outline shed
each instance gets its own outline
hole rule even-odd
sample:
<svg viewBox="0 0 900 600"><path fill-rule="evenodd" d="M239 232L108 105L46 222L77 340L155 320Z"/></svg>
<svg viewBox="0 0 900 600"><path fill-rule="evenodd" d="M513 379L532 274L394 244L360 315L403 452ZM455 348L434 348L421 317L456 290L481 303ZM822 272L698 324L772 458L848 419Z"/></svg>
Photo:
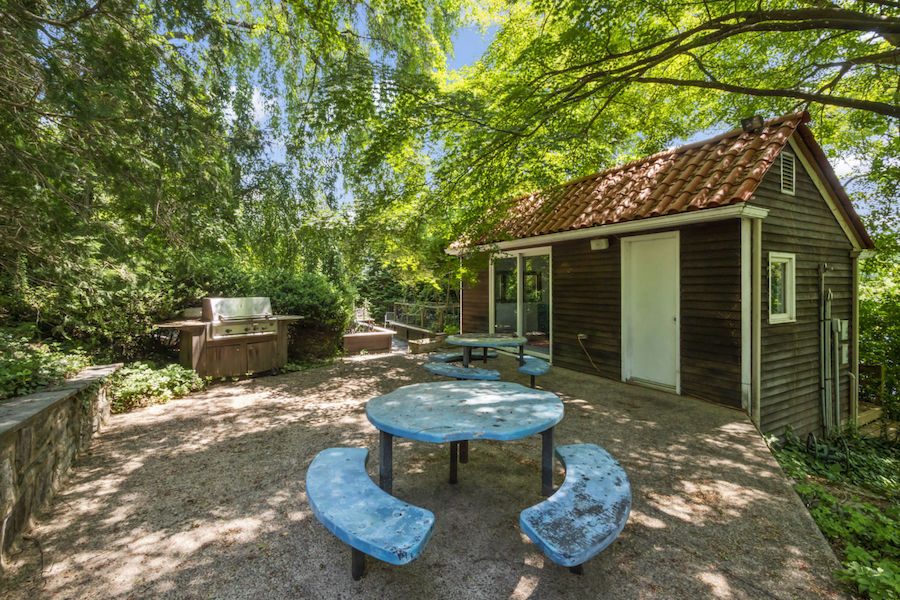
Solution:
<svg viewBox="0 0 900 600"><path fill-rule="evenodd" d="M666 151L513 200L506 218L489 235L457 242L446 251L465 259L486 252L491 258L475 283L461 287L461 332L515 332L528 338L527 351L559 366L744 409L763 433L782 435L787 425L800 435L828 430L856 417L858 362L858 259L874 246L810 128L805 110Z"/></svg>

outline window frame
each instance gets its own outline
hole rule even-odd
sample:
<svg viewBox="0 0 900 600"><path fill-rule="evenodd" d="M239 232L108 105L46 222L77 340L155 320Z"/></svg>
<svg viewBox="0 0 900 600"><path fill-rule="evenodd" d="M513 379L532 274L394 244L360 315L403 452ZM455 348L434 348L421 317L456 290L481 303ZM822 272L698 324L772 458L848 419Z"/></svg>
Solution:
<svg viewBox="0 0 900 600"><path fill-rule="evenodd" d="M510 258L516 258L517 285L516 310L517 319L516 328L517 335L524 335L525 276L527 272L524 267L524 261L527 256L546 255L548 259L549 272L547 280L542 282L542 286L547 288L549 300L549 349L547 353L540 353L530 350L526 344L524 352L527 355L533 355L548 360L552 365L554 344L553 321L553 245L544 246L522 249L511 249L493 253L490 258L488 273L489 278L488 313L489 331L494 333L496 325L496 275L494 265L495 259Z"/></svg>
<svg viewBox="0 0 900 600"><path fill-rule="evenodd" d="M777 252L769 252L767 276L768 282L768 311L770 324L796 322L796 257L795 253ZM785 264L784 300L786 311L779 313L772 313L772 268L773 264Z"/></svg>

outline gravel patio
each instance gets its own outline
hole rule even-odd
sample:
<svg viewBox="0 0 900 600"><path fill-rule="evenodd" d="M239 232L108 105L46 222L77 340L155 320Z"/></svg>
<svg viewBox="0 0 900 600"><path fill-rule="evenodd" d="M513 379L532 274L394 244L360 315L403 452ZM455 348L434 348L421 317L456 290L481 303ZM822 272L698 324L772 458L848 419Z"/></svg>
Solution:
<svg viewBox="0 0 900 600"><path fill-rule="evenodd" d="M472 441L469 464L461 465L459 485L447 484L448 446L394 440L394 495L435 513L435 532L421 558L401 568L370 560L366 578L355 583L349 575L350 551L313 517L304 495L305 470L318 451L333 446L361 446L370 449L369 472L377 479L377 432L365 417L365 400L410 383L440 380L421 369L422 357L395 353L354 357L309 371L222 384L183 399L112 418L87 454L78 459L60 493L43 514L2 577L3 598L16 598L329 598L617 598L845 598L847 592L830 576L838 562L753 426L742 412L715 405L554 368L537 383L563 398L566 414L556 430L556 444L595 442L616 456L630 477L634 497L630 521L616 542L588 563L581 577L549 561L520 533L519 511L540 501L540 436L514 442ZM527 376L517 374L512 357L495 360L506 380L527 384Z"/></svg>

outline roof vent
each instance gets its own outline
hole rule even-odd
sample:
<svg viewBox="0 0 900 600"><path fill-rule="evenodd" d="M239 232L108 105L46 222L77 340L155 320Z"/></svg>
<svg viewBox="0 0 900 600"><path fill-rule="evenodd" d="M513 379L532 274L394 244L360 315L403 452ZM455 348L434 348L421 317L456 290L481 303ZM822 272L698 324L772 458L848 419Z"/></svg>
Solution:
<svg viewBox="0 0 900 600"><path fill-rule="evenodd" d="M761 130L763 128L764 124L762 116L758 115L754 115L750 117L741 120L741 127L744 132L751 133Z"/></svg>
<svg viewBox="0 0 900 600"><path fill-rule="evenodd" d="M796 181L795 174L795 158L794 154L784 149L780 155L781 169L781 191L786 194L795 195L795 185Z"/></svg>

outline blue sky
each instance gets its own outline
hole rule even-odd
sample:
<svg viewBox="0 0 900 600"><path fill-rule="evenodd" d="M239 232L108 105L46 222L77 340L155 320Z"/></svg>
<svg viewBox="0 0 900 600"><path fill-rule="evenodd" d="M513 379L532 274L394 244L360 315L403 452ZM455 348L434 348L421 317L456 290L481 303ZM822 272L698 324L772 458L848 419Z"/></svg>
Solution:
<svg viewBox="0 0 900 600"><path fill-rule="evenodd" d="M495 27L488 28L483 35L477 27L473 26L460 30L454 38L454 57L448 61L448 65L451 69L455 69L472 64L477 61L487 48L497 32Z"/></svg>

